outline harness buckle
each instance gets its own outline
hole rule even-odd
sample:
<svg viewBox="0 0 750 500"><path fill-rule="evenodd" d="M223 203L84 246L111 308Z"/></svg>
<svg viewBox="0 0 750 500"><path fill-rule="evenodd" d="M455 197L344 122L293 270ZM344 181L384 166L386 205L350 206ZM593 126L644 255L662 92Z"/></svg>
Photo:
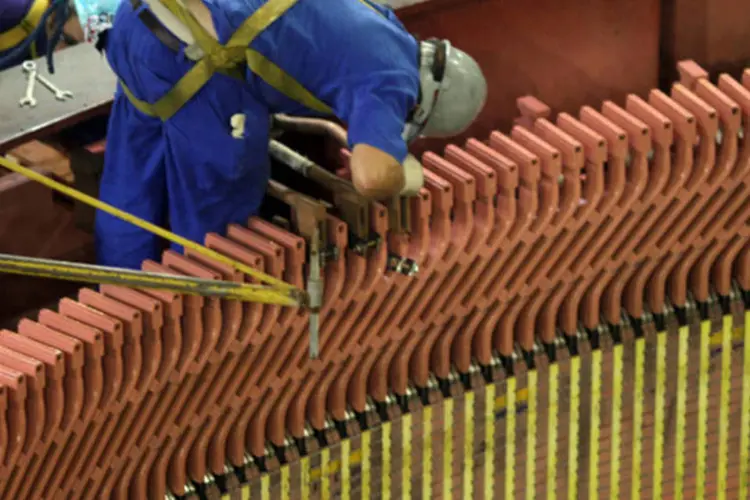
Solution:
<svg viewBox="0 0 750 500"><path fill-rule="evenodd" d="M186 57L191 60L197 62L205 56L205 53L200 46L196 43L189 45L185 48L184 52Z"/></svg>
<svg viewBox="0 0 750 500"><path fill-rule="evenodd" d="M205 55L213 68L220 69L230 69L232 68L245 59L245 50L241 47L222 47L209 52Z"/></svg>

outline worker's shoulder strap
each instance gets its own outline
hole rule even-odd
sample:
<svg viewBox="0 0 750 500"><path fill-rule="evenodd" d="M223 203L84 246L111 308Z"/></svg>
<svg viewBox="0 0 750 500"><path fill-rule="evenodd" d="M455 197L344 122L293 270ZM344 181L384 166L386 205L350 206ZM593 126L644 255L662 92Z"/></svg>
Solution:
<svg viewBox="0 0 750 500"><path fill-rule="evenodd" d="M233 34L225 45L221 45L200 23L190 11L176 0L160 0L176 17L188 27L203 55L196 63L177 83L174 87L155 103L151 104L137 99L129 89L121 82L125 94L135 107L145 114L167 120L191 99L208 81L215 71L236 69L239 64L246 64L251 70L268 84L283 94L313 110L324 113L331 113L331 109L310 92L301 84L266 57L249 47L252 41L296 4L298 0L270 0L248 17Z"/></svg>

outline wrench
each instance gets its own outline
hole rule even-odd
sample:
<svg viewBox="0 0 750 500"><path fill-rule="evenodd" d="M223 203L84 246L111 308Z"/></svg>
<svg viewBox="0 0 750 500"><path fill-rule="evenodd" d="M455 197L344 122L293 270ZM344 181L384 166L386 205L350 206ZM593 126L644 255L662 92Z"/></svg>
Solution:
<svg viewBox="0 0 750 500"><path fill-rule="evenodd" d="M36 79L36 64L32 61L25 61L22 66L22 70L27 74L27 83L25 95L19 100L19 105L22 107L26 106L35 107L38 101L33 97Z"/></svg>
<svg viewBox="0 0 750 500"><path fill-rule="evenodd" d="M69 91L60 89L49 80L45 77L40 74L36 71L36 63L33 61L27 61L23 63L23 68L27 71L34 71L35 76L37 80L41 83L49 90L53 93L56 99L62 101L68 98L72 98L73 94Z"/></svg>

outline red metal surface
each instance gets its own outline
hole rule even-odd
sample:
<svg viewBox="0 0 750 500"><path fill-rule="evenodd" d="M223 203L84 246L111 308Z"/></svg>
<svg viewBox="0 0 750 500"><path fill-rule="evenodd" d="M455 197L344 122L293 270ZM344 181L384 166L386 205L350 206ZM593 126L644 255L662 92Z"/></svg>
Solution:
<svg viewBox="0 0 750 500"><path fill-rule="evenodd" d="M75 228L72 211L55 201L56 197L48 188L14 173L0 177L0 253L6 253L36 257L82 261L90 261L93 256L93 237ZM63 282L0 274L0 320L5 322L16 315L48 305L62 296L75 292L77 285Z"/></svg>
<svg viewBox="0 0 750 500"><path fill-rule="evenodd" d="M677 62L688 57L712 72L727 71L737 78L750 60L750 27L746 21L748 4L742 0L663 0L662 38L662 59L665 83L678 76L674 70Z"/></svg>
<svg viewBox="0 0 750 500"><path fill-rule="evenodd" d="M560 331L573 336L579 328L618 323L624 310L631 318L685 304L689 294L699 301L707 300L711 285L723 296L729 293L733 277L749 290L750 206L747 202L750 161L750 70L740 82L722 74L714 85L694 62L680 64L681 80L666 93L653 89L642 98L629 94L621 105L606 99L600 107L583 106L576 114L555 113L539 99L528 96L518 100L520 115L507 133L497 131L421 157L426 169L426 187L411 200L412 234L389 232L386 207L372 204L372 228L385 243L364 257L347 248L347 225L331 215L328 221L328 242L339 249L339 258L326 263L320 359L310 360L307 353L307 313L285 308L106 286L98 292L82 288L76 299L61 299L57 312L41 310L37 321L23 320L15 333L0 331L0 475L0 496L10 498L44 496L161 498L168 491L181 496L188 485L225 472L227 466L245 467L247 454L263 459L269 471L319 445L306 431L318 431L329 445L341 437L328 422L346 420L348 411L365 412L369 402L383 403L392 395L403 396L412 388L428 389L430 379L468 373L473 362L489 367L498 354L506 359L517 349L530 352L537 342L551 344ZM304 288L306 245L304 239L257 217L245 225L231 225L223 235L207 234L207 247ZM147 270L238 281L246 278L228 267L191 252L182 255L169 250L159 262L143 262ZM411 278L387 269L389 251L417 260L421 273ZM269 444L285 455L265 456ZM358 424L349 422L346 429L356 433ZM389 419L399 410L390 406Z"/></svg>
<svg viewBox="0 0 750 500"><path fill-rule="evenodd" d="M611 99L621 101L629 92L641 95L657 85L659 71L660 1L617 2L597 0L587 2L543 0L532 2L508 2L497 0L431 1L400 9L399 15L409 30L422 38L434 36L446 38L476 58L486 74L489 87L488 103L485 110L459 141L472 137L485 137L494 129L507 129L516 115L515 98L520 95L533 94L557 110L572 112L587 103ZM416 149L438 151L451 141L427 141L417 145ZM680 57L692 57L689 53Z"/></svg>

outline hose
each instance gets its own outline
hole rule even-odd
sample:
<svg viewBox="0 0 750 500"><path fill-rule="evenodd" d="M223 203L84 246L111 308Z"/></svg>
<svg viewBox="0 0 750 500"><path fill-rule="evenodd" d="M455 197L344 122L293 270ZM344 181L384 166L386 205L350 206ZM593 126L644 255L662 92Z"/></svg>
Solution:
<svg viewBox="0 0 750 500"><path fill-rule="evenodd" d="M347 132L344 128L337 124L328 120L315 118L292 117L287 115L279 114L274 115L274 124L285 130L318 135L326 135L333 138L344 148L348 148L348 139Z"/></svg>

